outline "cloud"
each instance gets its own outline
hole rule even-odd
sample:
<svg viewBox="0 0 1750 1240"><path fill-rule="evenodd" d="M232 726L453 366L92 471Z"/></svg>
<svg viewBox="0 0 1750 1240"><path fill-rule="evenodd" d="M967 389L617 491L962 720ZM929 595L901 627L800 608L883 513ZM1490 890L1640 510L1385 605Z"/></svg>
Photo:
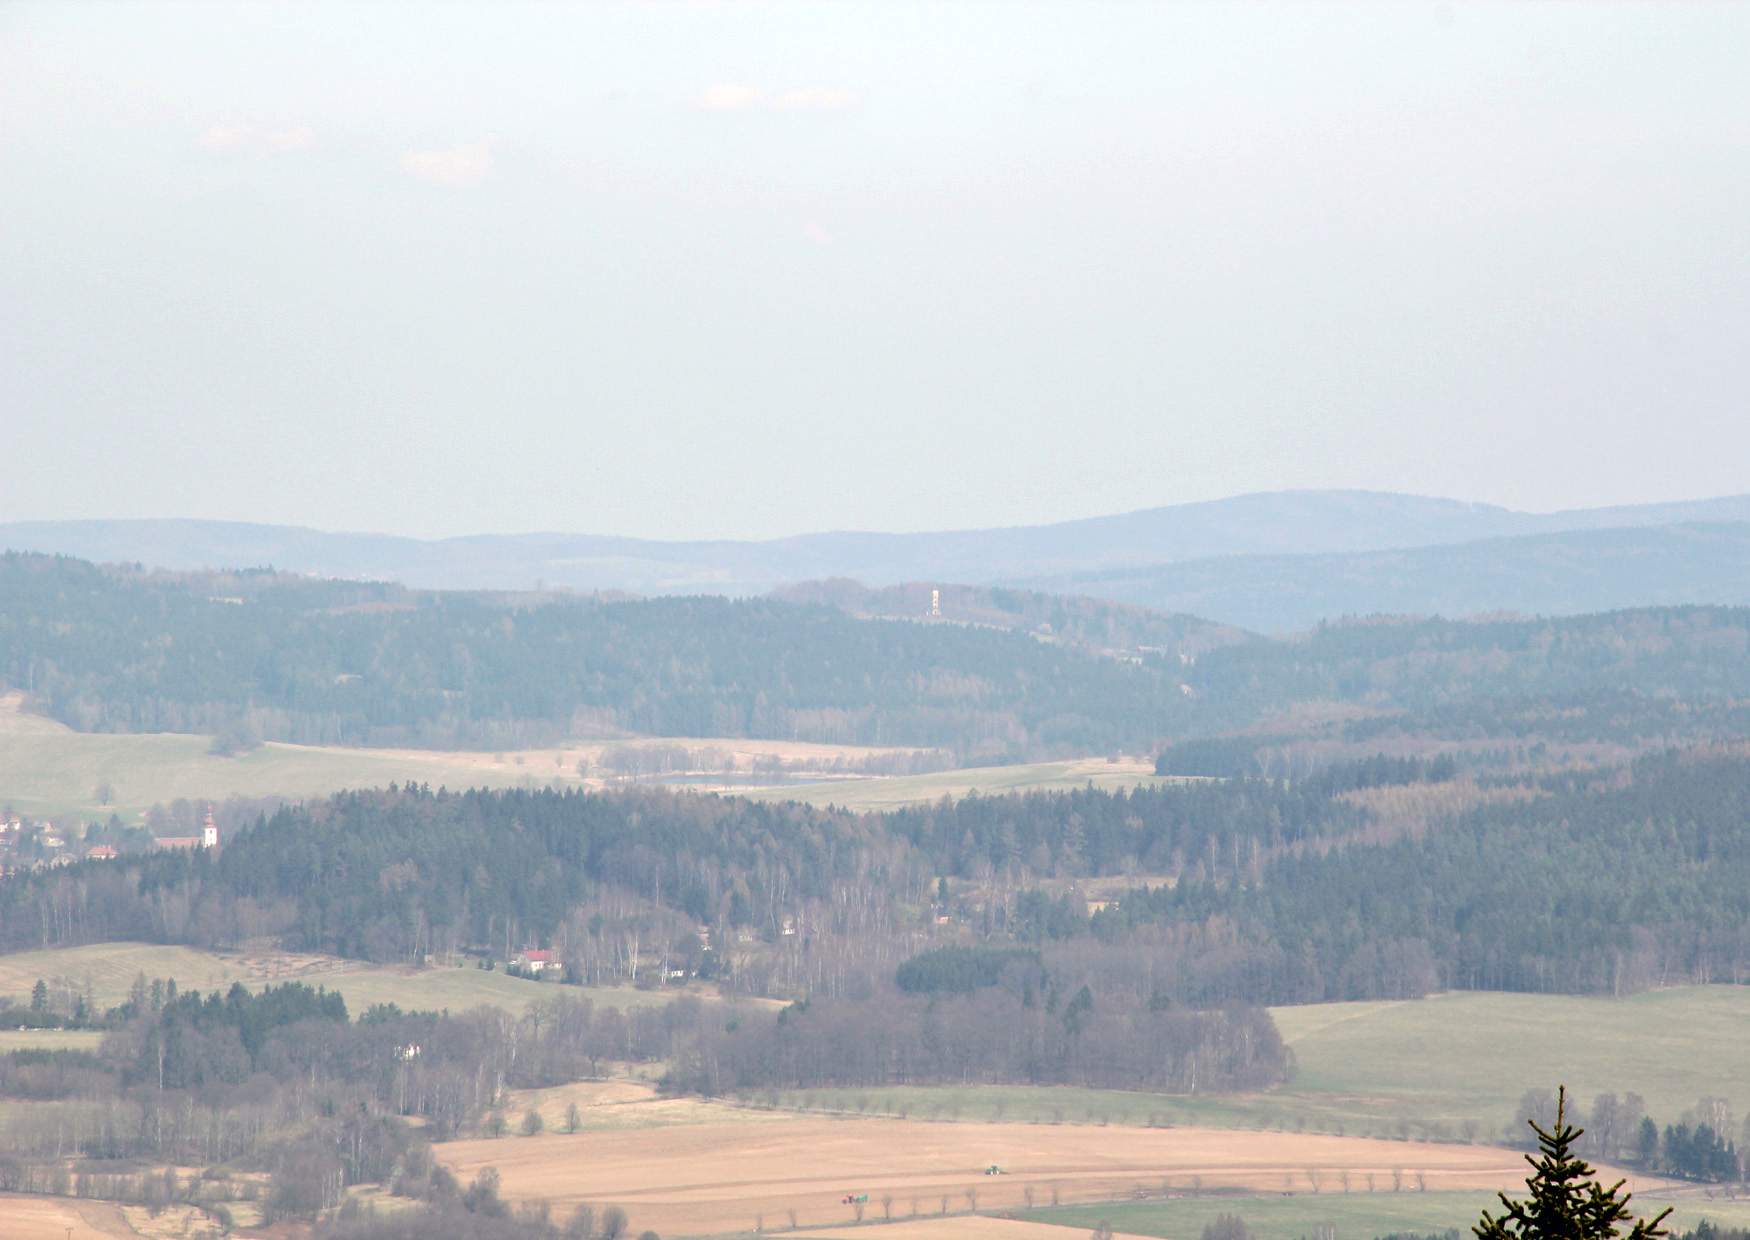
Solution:
<svg viewBox="0 0 1750 1240"><path fill-rule="evenodd" d="M286 153L310 149L315 143L316 134L309 126L300 125L277 129L264 129L245 124L218 124L210 127L198 136L197 143L206 150L217 153Z"/></svg>
<svg viewBox="0 0 1750 1240"><path fill-rule="evenodd" d="M756 87L737 83L719 83L708 88L697 97L696 106L707 111L839 111L853 106L858 99L851 91L831 88L796 88L770 94Z"/></svg>
<svg viewBox="0 0 1750 1240"><path fill-rule="evenodd" d="M249 142L252 132L247 126L214 125L202 133L198 139L199 145L210 151L229 151L241 149Z"/></svg>
<svg viewBox="0 0 1750 1240"><path fill-rule="evenodd" d="M809 220L804 222L804 235L814 244L823 246L832 244L836 239L835 235L818 222L813 220Z"/></svg>
<svg viewBox="0 0 1750 1240"><path fill-rule="evenodd" d="M262 136L262 140L269 149L279 152L287 152L307 149L315 144L315 132L307 126L295 126L286 129L266 132Z"/></svg>
<svg viewBox="0 0 1750 1240"><path fill-rule="evenodd" d="M484 143L473 143L445 149L409 152L402 157L401 168L406 174L431 183L455 187L473 185L485 178L492 171L493 159L490 147Z"/></svg>
<svg viewBox="0 0 1750 1240"><path fill-rule="evenodd" d="M772 106L780 110L795 111L837 111L852 107L856 102L856 96L851 92L837 89L817 88L789 90L775 97Z"/></svg>
<svg viewBox="0 0 1750 1240"><path fill-rule="evenodd" d="M739 84L724 83L711 86L700 95L697 102L700 108L710 111L728 111L745 110L758 106L763 98L762 92L756 88Z"/></svg>

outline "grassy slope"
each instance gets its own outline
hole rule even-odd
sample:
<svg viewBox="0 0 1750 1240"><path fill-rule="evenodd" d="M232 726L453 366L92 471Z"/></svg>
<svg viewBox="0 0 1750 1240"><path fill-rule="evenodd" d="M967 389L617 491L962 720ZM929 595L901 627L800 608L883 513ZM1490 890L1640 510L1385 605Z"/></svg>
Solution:
<svg viewBox="0 0 1750 1240"><path fill-rule="evenodd" d="M458 751L368 749L271 743L232 759L212 755L207 737L174 733L134 734L80 733L52 720L20 711L16 695L0 696L0 803L39 816L133 814L159 802L277 795L298 799L322 796L342 788L374 787L411 780L452 788L578 785L576 761L584 757L596 771L604 749L649 745L713 748L739 755L744 765L755 754L774 754L790 762L829 765L834 758L897 752L859 747L724 738L641 738L621 741L583 742L530 751L497 753ZM112 803L100 805L95 792L101 782L112 786Z"/></svg>
<svg viewBox="0 0 1750 1240"><path fill-rule="evenodd" d="M1188 1197L1156 1202L1132 1202L1040 1208L1020 1215L1028 1220L1052 1223L1086 1232L1106 1220L1117 1232L1180 1239L1196 1236L1220 1214L1238 1214L1256 1240L1297 1240L1318 1235L1317 1227L1329 1226L1336 1240L1363 1240L1395 1232L1433 1233L1455 1228L1464 1237L1486 1207L1499 1214L1499 1202L1493 1194L1478 1192L1340 1192L1333 1188L1321 1193ZM1691 1230L1704 1219L1726 1227L1750 1227L1750 1202L1710 1199L1689 1189L1670 1196L1658 1192L1635 1194L1631 1207L1644 1217L1674 1207L1666 1226L1674 1232ZM1065 1230L1066 1240L1075 1233Z"/></svg>
<svg viewBox="0 0 1750 1240"><path fill-rule="evenodd" d="M747 790L740 794L775 802L793 800L821 806L834 805L863 812L936 801L945 796L957 798L971 794L998 795L1013 792L1075 789L1091 784L1099 789L1117 790L1172 781L1152 775L1152 764L1133 758L1110 764L1104 757L981 768L968 768L911 776L859 778Z"/></svg>
<svg viewBox="0 0 1750 1240"><path fill-rule="evenodd" d="M102 1032L94 1030L22 1029L0 1029L0 1056L21 1050L96 1050L102 1039Z"/></svg>
<svg viewBox="0 0 1750 1240"><path fill-rule="evenodd" d="M789 1105L972 1119L1005 1118L1078 1123L1199 1124L1220 1127L1303 1128L1356 1135L1412 1135L1459 1140L1469 1120L1481 1140L1499 1139L1525 1089L1569 1085L1585 1106L1597 1092L1639 1092L1660 1123L1674 1122L1703 1095L1726 1096L1740 1115L1750 1110L1750 1001L1750 986L1677 987L1620 1000L1488 993L1460 993L1401 1003L1329 1004L1273 1009L1279 1026L1298 1059L1294 1079L1281 1089L1255 1095L1188 1097L1049 1087L960 1087L798 1091L781 1097Z"/></svg>
<svg viewBox="0 0 1750 1240"><path fill-rule="evenodd" d="M299 798L323 795L344 787L371 787L413 779L434 784L508 786L564 776L550 766L505 764L501 770L447 759L447 755L269 744L233 759L211 755L206 737L178 734L96 734L75 732L51 720L0 710L0 802L36 815L134 813L160 801L277 795ZM105 781L113 788L112 804L100 806L94 790Z"/></svg>
<svg viewBox="0 0 1750 1240"><path fill-rule="evenodd" d="M0 955L0 995L25 998L38 978L46 979L54 990L68 985L81 992L88 984L100 1009L123 1001L136 976L176 979L179 989L225 989L238 980L252 987L295 979L341 992L354 1016L377 1002L393 1002L405 1009L464 1010L484 1004L520 1011L535 1001L556 997L587 997L599 1003L622 1008L665 1002L674 992L642 991L629 988L582 988L545 985L471 967L416 970L311 955L214 953L193 948L132 943L117 943Z"/></svg>
<svg viewBox="0 0 1750 1240"><path fill-rule="evenodd" d="M1361 1240L1394 1232L1430 1233L1455 1228L1465 1233L1484 1208L1498 1203L1492 1194L1481 1192L1342 1192L1334 1190L1317 1194L1185 1197L1170 1200L1040 1208L1026 1213L1025 1218L1089 1231L1105 1220L1118 1232L1160 1237L1195 1237L1220 1214L1238 1214L1256 1240L1295 1240L1316 1235L1319 1226L1331 1226L1338 1240Z"/></svg>

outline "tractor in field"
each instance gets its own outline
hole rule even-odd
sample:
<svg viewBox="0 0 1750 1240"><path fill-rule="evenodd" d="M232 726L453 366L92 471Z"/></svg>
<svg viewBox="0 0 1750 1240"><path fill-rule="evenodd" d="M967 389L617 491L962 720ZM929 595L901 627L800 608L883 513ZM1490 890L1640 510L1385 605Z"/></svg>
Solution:
<svg viewBox="0 0 1750 1240"><path fill-rule="evenodd" d="M987 1176L995 1176L1007 1174L1004 1168L997 1164L993 1163L987 1167L983 1173Z"/></svg>
<svg viewBox="0 0 1750 1240"><path fill-rule="evenodd" d="M866 1204L869 1200L869 1196L867 1193L855 1194L848 1193L841 1198L841 1204Z"/></svg>

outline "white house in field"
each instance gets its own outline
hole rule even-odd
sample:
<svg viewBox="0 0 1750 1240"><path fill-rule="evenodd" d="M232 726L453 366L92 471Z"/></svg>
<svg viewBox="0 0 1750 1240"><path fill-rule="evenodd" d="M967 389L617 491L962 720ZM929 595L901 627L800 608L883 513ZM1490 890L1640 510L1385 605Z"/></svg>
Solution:
<svg viewBox="0 0 1750 1240"><path fill-rule="evenodd" d="M521 970L531 975L539 975L551 967L556 969L560 963L554 952L544 949L526 948L513 959L512 964Z"/></svg>

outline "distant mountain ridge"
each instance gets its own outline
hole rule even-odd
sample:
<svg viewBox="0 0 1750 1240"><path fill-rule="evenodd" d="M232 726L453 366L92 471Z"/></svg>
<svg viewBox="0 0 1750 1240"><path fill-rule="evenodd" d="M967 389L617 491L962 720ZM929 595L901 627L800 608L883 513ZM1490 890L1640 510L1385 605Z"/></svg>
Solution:
<svg viewBox="0 0 1750 1240"><path fill-rule="evenodd" d="M1750 522L1750 495L1686 502L1533 514L1482 504L1382 492L1285 490L1037 526L902 534L828 532L761 541L669 541L558 533L480 535L434 540L375 534L331 533L306 528L182 519L0 523L0 549L61 553L102 562L137 562L176 570L265 566L314 575L394 581L424 589L524 589L535 586L651 594L708 593L749 596L801 581L847 577L875 587L930 580L980 584L1072 578L1218 557L1332 555L1448 545L1519 536L1703 522ZM1244 624L1229 614L1211 618Z"/></svg>
<svg viewBox="0 0 1750 1240"><path fill-rule="evenodd" d="M1344 616L1391 615L1470 617L1483 613L1559 616L1687 604L1750 605L1750 522L1728 522L1572 531L1415 548L1328 555L1236 556L1110 571L1028 579L1020 584L1032 590L1090 596L1170 612L1180 612L1262 633L1288 633Z"/></svg>

